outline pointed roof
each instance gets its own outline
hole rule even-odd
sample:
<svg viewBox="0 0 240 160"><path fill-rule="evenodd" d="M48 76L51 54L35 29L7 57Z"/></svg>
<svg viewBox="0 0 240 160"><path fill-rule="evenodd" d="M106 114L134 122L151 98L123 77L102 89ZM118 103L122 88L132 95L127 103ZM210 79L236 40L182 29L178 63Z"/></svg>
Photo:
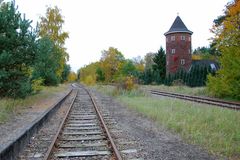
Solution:
<svg viewBox="0 0 240 160"><path fill-rule="evenodd" d="M181 32L192 34L193 32L187 29L187 28L179 16L177 16L171 27L168 32L167 32L164 34L165 36L171 33L179 33L177 32L183 33Z"/></svg>

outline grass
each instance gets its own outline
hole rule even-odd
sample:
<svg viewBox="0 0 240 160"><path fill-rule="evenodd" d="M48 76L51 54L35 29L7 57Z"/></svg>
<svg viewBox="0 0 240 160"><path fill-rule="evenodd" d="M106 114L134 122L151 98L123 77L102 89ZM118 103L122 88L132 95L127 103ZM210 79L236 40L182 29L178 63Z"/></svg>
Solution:
<svg viewBox="0 0 240 160"><path fill-rule="evenodd" d="M115 95L117 99L121 102L125 103L129 108L138 112L150 118L155 121L159 124L172 131L181 135L181 137L190 143L199 145L207 149L211 153L225 156L231 159L240 159L240 112L235 111L211 106L207 105L190 102L177 99L165 98L155 98L142 93L142 91L138 94L130 92L118 92L121 94ZM117 91L113 88L106 87L96 87L102 92L107 91L108 94L112 94Z"/></svg>
<svg viewBox="0 0 240 160"><path fill-rule="evenodd" d="M0 99L0 123L4 123L5 122L15 114L16 114L22 109L29 107L38 102L42 100L47 98L51 98L53 96L58 92L61 92L67 89L67 85L65 84L61 85L57 86L59 87L43 87L43 90L41 91L37 94L32 95L24 99L18 99L4 98Z"/></svg>
<svg viewBox="0 0 240 160"><path fill-rule="evenodd" d="M143 87L141 88L148 89L154 89L164 91L178 93L182 94L186 94L198 96L209 96L207 92L206 87L196 87L192 88L187 86L173 86L157 85L145 85L140 87Z"/></svg>

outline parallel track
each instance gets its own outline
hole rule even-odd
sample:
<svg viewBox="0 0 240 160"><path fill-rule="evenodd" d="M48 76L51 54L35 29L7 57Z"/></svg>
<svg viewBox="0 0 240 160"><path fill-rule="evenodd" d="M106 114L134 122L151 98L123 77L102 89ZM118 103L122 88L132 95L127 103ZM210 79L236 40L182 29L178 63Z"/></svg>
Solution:
<svg viewBox="0 0 240 160"><path fill-rule="evenodd" d="M45 157L44 156L44 160L53 159L113 159L120 160L122 159L120 153L117 149L103 119L94 99L89 92L85 88L81 87L78 91L60 127Z"/></svg>
<svg viewBox="0 0 240 160"><path fill-rule="evenodd" d="M217 99L204 97L194 96L187 95L183 94L179 94L170 92L166 92L154 90L150 90L151 94L159 95L164 96L175 98L191 101L197 102L200 103L208 104L213 105L220 107L228 108L229 109L240 110L240 103L238 102L225 101Z"/></svg>

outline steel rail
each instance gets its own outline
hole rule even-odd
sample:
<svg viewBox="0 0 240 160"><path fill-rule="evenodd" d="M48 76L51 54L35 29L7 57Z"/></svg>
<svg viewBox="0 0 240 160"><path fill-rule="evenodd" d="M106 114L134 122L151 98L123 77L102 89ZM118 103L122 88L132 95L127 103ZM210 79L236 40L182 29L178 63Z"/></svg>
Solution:
<svg viewBox="0 0 240 160"><path fill-rule="evenodd" d="M114 142L106 125L100 111L99 110L95 100L90 92L84 87L81 88L84 88L89 95L96 111L99 118L103 127L103 128L105 131L107 135L110 142L111 147L112 145L113 152L117 160L122 160L122 159L121 155Z"/></svg>
<svg viewBox="0 0 240 160"><path fill-rule="evenodd" d="M61 132L62 129L69 114L71 109L72 109L72 107L77 96L78 92L78 89L77 91L70 105L70 106L67 111L62 122L61 123L55 136L54 137L54 138L50 145L46 154L43 159L43 160L47 160L49 159L55 145L57 141L58 137Z"/></svg>
<svg viewBox="0 0 240 160"><path fill-rule="evenodd" d="M196 96L192 96L183 94L179 94L170 92L166 92L154 90L150 90L151 93L156 95L160 95L170 97L177 98L185 100L193 101L195 102L209 104L214 105L220 107L236 110L240 110L240 103L236 102L232 102L216 99L212 98L208 98Z"/></svg>

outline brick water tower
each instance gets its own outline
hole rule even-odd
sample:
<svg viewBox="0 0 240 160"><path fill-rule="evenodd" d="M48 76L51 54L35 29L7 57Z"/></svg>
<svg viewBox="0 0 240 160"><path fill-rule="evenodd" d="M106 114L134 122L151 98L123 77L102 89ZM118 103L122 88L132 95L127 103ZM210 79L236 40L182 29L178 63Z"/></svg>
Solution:
<svg viewBox="0 0 240 160"><path fill-rule="evenodd" d="M166 37L166 74L173 74L177 72L178 70L182 69L186 71L189 71L192 62L191 53L191 36L193 32L187 29L187 28L179 16L177 16L170 29L164 34Z"/></svg>

